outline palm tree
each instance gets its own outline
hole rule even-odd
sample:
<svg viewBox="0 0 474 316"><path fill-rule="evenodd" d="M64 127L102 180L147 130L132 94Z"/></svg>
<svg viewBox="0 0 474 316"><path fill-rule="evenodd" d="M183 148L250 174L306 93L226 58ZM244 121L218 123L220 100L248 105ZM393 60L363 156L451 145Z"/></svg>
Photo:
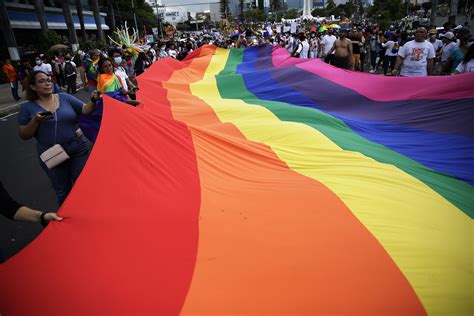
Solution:
<svg viewBox="0 0 474 316"><path fill-rule="evenodd" d="M116 27L115 13L114 11L113 2L112 0L108 0L107 2L108 8L109 10L108 15L110 19L110 29L114 31L115 31Z"/></svg>
<svg viewBox="0 0 474 316"><path fill-rule="evenodd" d="M0 30L3 34L4 40L5 38L5 43L8 48L9 53L12 60L19 60L19 56L18 53L16 40L10 21L5 4L5 1L0 1Z"/></svg>
<svg viewBox="0 0 474 316"><path fill-rule="evenodd" d="M65 19L69 34L69 41L72 46L74 51L77 50L78 46L78 41L76 32L69 3L69 0L63 0L62 3L62 8L63 14Z"/></svg>
<svg viewBox="0 0 474 316"><path fill-rule="evenodd" d="M239 0L239 19L242 23L244 19L244 0Z"/></svg>
<svg viewBox="0 0 474 316"><path fill-rule="evenodd" d="M101 41L105 40L104 33L102 29L102 27L100 17L99 7L98 0L90 0L91 5L93 13L94 13L94 18L96 23L97 29L98 39Z"/></svg>
<svg viewBox="0 0 474 316"><path fill-rule="evenodd" d="M220 0L220 11L221 15L225 17L226 19L228 18L229 10L229 0Z"/></svg>
<svg viewBox="0 0 474 316"><path fill-rule="evenodd" d="M42 0L33 0L33 4L39 21L40 23L42 33L46 36L48 31L48 27L46 17L44 6L44 4Z"/></svg>
<svg viewBox="0 0 474 316"><path fill-rule="evenodd" d="M458 11L458 0L451 0L450 8L450 12L449 21L451 25L455 25L456 23L456 18Z"/></svg>
<svg viewBox="0 0 474 316"><path fill-rule="evenodd" d="M75 3L78 16L80 24L81 30L82 38L84 41L88 39L88 37L87 33L85 29L84 21L84 17L82 8L82 4L81 0L75 0Z"/></svg>
<svg viewBox="0 0 474 316"><path fill-rule="evenodd" d="M435 19L436 19L438 8L438 0L432 0L431 3L432 3L431 10L430 22L432 25L436 25Z"/></svg>

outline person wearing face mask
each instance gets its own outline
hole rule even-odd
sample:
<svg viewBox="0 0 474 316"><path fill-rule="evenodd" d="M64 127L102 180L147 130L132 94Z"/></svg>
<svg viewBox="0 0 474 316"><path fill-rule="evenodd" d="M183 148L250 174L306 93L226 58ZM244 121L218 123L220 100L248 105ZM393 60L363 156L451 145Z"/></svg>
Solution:
<svg viewBox="0 0 474 316"><path fill-rule="evenodd" d="M443 43L443 45L440 50L438 54L438 56L440 60L440 64L439 66L442 73L445 69L444 65L447 61L451 55L454 50L457 46L454 34L451 32L447 32L441 35L441 36Z"/></svg>
<svg viewBox="0 0 474 316"><path fill-rule="evenodd" d="M157 45L155 44L151 46L148 52L150 54L151 54L150 58L152 62L155 62L156 60L157 55L156 51Z"/></svg>
<svg viewBox="0 0 474 316"><path fill-rule="evenodd" d="M311 33L310 46L310 58L314 59L319 57L319 50L320 42L318 37L317 37L315 32L313 32Z"/></svg>
<svg viewBox="0 0 474 316"><path fill-rule="evenodd" d="M166 44L164 43L162 43L160 47L159 56L158 54L158 59L160 59L164 58L169 57L168 53L166 51Z"/></svg>
<svg viewBox="0 0 474 316"><path fill-rule="evenodd" d="M445 69L443 69L446 74L450 74L454 72L459 64L462 62L469 48L470 44L470 40L471 36L468 28L461 28L457 30L457 37L459 40L459 47L455 48L451 54L448 60L445 64Z"/></svg>
<svg viewBox="0 0 474 316"><path fill-rule="evenodd" d="M132 100L135 100L135 92L137 88L132 82L129 78L125 69L122 65L123 60L119 51L116 50L112 52L112 57L115 75L119 77L121 79L122 85L124 90L128 91L129 95Z"/></svg>
<svg viewBox="0 0 474 316"><path fill-rule="evenodd" d="M33 71L41 71L49 75L53 74L52 73L52 67L51 65L47 63L43 63L43 61L40 57L36 57L35 60L35 64L36 64L33 69Z"/></svg>
<svg viewBox="0 0 474 316"><path fill-rule="evenodd" d="M442 40L436 38L436 34L437 34L435 29L433 29L428 32L429 37L429 41L433 46L434 49L436 53L440 50L443 45L443 44Z"/></svg>
<svg viewBox="0 0 474 316"><path fill-rule="evenodd" d="M67 89L67 93L75 94L76 92L76 87L77 71L76 64L72 61L71 56L67 55L65 58L65 61L62 67L62 70L64 75L66 79Z"/></svg>

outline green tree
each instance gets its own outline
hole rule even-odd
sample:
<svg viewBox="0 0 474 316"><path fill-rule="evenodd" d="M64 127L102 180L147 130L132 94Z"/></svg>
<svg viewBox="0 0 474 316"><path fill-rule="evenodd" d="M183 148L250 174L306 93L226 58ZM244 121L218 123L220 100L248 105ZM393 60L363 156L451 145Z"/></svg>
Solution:
<svg viewBox="0 0 474 316"><path fill-rule="evenodd" d="M270 8L272 12L278 12L282 10L282 4L281 0L270 0Z"/></svg>
<svg viewBox="0 0 474 316"><path fill-rule="evenodd" d="M153 10L151 6L144 1L146 0L134 0L135 9L135 13L137 20L138 28L142 30L146 26L150 31L152 27L157 27L158 24L156 15ZM133 9L130 0L113 0L114 4L118 9L114 12L116 17L120 17L116 20L121 20L128 21L128 27L134 27ZM106 5L108 0L102 0L101 4Z"/></svg>
<svg viewBox="0 0 474 316"><path fill-rule="evenodd" d="M395 20L400 20L403 16L403 7L402 0L375 0L373 6L369 9L368 16L376 20L380 23L382 21L385 23Z"/></svg>
<svg viewBox="0 0 474 316"><path fill-rule="evenodd" d="M246 20L254 22L265 21L267 17L264 11L261 10L256 8L251 8L244 12L245 20Z"/></svg>
<svg viewBox="0 0 474 316"><path fill-rule="evenodd" d="M286 11L284 15L284 18L287 19L295 19L299 17L300 16L300 12L296 9L291 9L287 11Z"/></svg>
<svg viewBox="0 0 474 316"><path fill-rule="evenodd" d="M335 4L334 0L328 0L327 3L326 8L328 11L332 10L336 8L336 4Z"/></svg>
<svg viewBox="0 0 474 316"><path fill-rule="evenodd" d="M313 16L317 17L315 16L323 17L327 16L327 9L321 8L316 8L311 11L312 16Z"/></svg>

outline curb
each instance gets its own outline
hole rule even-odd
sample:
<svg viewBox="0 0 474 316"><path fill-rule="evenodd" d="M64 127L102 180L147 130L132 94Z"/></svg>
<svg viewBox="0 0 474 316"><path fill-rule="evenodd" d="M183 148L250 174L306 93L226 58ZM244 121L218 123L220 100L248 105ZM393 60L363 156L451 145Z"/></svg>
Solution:
<svg viewBox="0 0 474 316"><path fill-rule="evenodd" d="M0 118L2 118L2 117L18 111L23 103L27 102L23 100L21 102L10 105L8 105L4 107L0 107Z"/></svg>

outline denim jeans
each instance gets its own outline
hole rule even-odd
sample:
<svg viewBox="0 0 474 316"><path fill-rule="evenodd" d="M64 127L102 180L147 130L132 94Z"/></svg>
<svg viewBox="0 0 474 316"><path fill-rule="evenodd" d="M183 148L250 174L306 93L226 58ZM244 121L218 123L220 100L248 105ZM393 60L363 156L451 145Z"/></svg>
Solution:
<svg viewBox="0 0 474 316"><path fill-rule="evenodd" d="M370 51L370 56L371 66L374 70L376 68L376 64L377 52L375 51Z"/></svg>
<svg viewBox="0 0 474 316"><path fill-rule="evenodd" d="M86 163L90 153L91 148L91 144L84 135L76 137L65 143L61 144L70 158L52 169L50 169L40 160L41 166L46 173L56 193L59 205L62 204L68 195ZM37 148L39 155L50 147L44 146L38 143Z"/></svg>
<svg viewBox="0 0 474 316"><path fill-rule="evenodd" d="M384 68L384 75L386 75L388 70L389 65L392 72L393 71L397 58L397 56L387 56L387 54L384 58L383 66Z"/></svg>
<svg viewBox="0 0 474 316"><path fill-rule="evenodd" d="M19 99L18 90L18 81L13 81L11 82L10 83L10 84L12 95L15 100L18 100Z"/></svg>

